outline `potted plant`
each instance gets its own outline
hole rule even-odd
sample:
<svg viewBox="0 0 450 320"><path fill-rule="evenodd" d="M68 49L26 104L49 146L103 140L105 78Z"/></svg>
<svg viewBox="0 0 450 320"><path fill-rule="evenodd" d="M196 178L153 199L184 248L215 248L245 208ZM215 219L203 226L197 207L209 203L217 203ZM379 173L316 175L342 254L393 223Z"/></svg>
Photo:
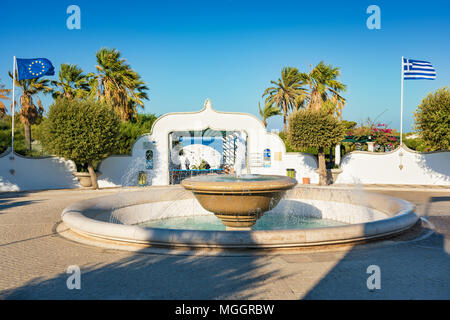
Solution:
<svg viewBox="0 0 450 320"><path fill-rule="evenodd" d="M339 166L335 164L329 171L331 172L332 183L336 183L338 177L340 173L344 172L343 171Z"/></svg>
<svg viewBox="0 0 450 320"><path fill-rule="evenodd" d="M91 176L89 172L88 171L87 164L82 164L84 165L77 164L77 172L73 172L72 175L73 175L77 178L79 182L82 187L91 187L92 185ZM97 171L96 170L96 175L98 178L101 174L101 172Z"/></svg>
<svg viewBox="0 0 450 320"><path fill-rule="evenodd" d="M79 164L83 164L83 171L73 174L78 177L81 185L88 186L90 177L92 189L98 189L97 177L100 173L95 173L93 163L97 163L109 155L115 146L120 121L117 115L109 105L92 99L83 100L77 99L57 98L54 103L50 106L47 119L43 122L43 145L47 152L73 161Z"/></svg>

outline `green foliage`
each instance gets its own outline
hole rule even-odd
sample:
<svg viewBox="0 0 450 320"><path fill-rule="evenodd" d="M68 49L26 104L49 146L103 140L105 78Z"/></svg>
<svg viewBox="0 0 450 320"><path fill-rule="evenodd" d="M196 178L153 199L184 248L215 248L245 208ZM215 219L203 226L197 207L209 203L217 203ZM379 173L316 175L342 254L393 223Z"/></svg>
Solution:
<svg viewBox="0 0 450 320"><path fill-rule="evenodd" d="M21 116L16 112L15 120L14 151L19 154L25 156L31 157L36 156L42 156L46 154L41 151L36 149L35 145L33 145L33 149L31 151L27 150L25 142L24 127L19 118ZM11 116L8 115L0 119L0 154L6 151L11 145ZM40 125L32 125L32 131L36 130Z"/></svg>
<svg viewBox="0 0 450 320"><path fill-rule="evenodd" d="M300 110L292 114L289 118L289 129L287 138L291 146L295 148L328 148L341 142L345 135L345 127L339 120L332 116L325 110L311 111L313 110Z"/></svg>
<svg viewBox="0 0 450 320"><path fill-rule="evenodd" d="M344 126L348 132L349 131L355 129L357 125L357 122L353 121L343 120L341 121Z"/></svg>
<svg viewBox="0 0 450 320"><path fill-rule="evenodd" d="M267 88L263 93L263 97L266 97L265 101L265 105L272 105L279 108L283 115L284 131L287 131L287 119L290 112L294 110L297 110L302 107L306 97L306 93L307 89L303 87L305 83L298 69L290 67L284 67L281 72L281 77L276 81L271 81L272 87Z"/></svg>
<svg viewBox="0 0 450 320"><path fill-rule="evenodd" d="M7 112L7 108L3 101L1 100L5 100L5 102L10 99L9 97L11 90L9 89L5 89L5 85L1 83L1 78L0 81L0 119L5 116Z"/></svg>
<svg viewBox="0 0 450 320"><path fill-rule="evenodd" d="M446 150L450 149L450 91L448 87L444 87L428 95L421 103L414 114L415 118L415 128L419 133L424 142L431 147L431 150Z"/></svg>
<svg viewBox="0 0 450 320"><path fill-rule="evenodd" d="M129 121L120 123L118 133L117 139L117 143L115 147L112 152L114 154L126 155L131 153L131 148L136 139L140 136L146 133L150 133L152 125L157 118L154 114L138 114L137 119L133 119L133 121Z"/></svg>
<svg viewBox="0 0 450 320"><path fill-rule="evenodd" d="M66 158L82 164L98 161L108 156L116 145L119 119L115 112L108 105L92 100L81 100L57 99L50 108L48 113L48 117L42 124L42 144L45 150L52 154Z"/></svg>
<svg viewBox="0 0 450 320"><path fill-rule="evenodd" d="M193 164L192 169L201 170L206 169L208 168L208 164L205 160L201 160L201 162L198 166L194 165Z"/></svg>
<svg viewBox="0 0 450 320"><path fill-rule="evenodd" d="M1 118L0 119L0 154L6 151L7 148L10 147L11 143L11 117L9 116L5 116Z"/></svg>
<svg viewBox="0 0 450 320"><path fill-rule="evenodd" d="M120 51L115 49L101 48L96 54L98 64L96 68L98 72L96 75L90 74L87 76L92 77L90 82L91 90L101 100L109 103L119 115L122 121L124 122L136 116L138 106L144 108L143 100L148 100L148 88L138 73L132 69L130 65L126 63L126 59L122 59Z"/></svg>
<svg viewBox="0 0 450 320"><path fill-rule="evenodd" d="M259 108L259 113L262 119L262 121L265 127L267 127L267 119L274 116L281 115L282 113L280 109L272 104L267 103L265 104L263 109L261 109L261 107L259 103L258 102Z"/></svg>
<svg viewBox="0 0 450 320"><path fill-rule="evenodd" d="M340 77L340 69L331 65L327 65L322 61L308 73L301 73L302 78L310 88L307 99L308 101L308 108L315 110L323 109L327 110L330 114L334 114L338 118L342 119L342 110L346 102L345 98L343 98L339 93L346 91L346 86L337 79Z"/></svg>
<svg viewBox="0 0 450 320"><path fill-rule="evenodd" d="M410 138L406 135L404 133L403 143L409 148L416 151L421 152L427 152L431 151L431 148L420 138Z"/></svg>
<svg viewBox="0 0 450 320"><path fill-rule="evenodd" d="M52 95L54 99L61 97L69 98L70 99L76 97L87 97L89 93L90 89L89 84L90 76L84 75L83 70L76 65L66 64L61 64L61 69L58 75L58 80L52 80L51 83L55 88L53 91Z"/></svg>
<svg viewBox="0 0 450 320"><path fill-rule="evenodd" d="M317 155L318 151L318 149L313 147L297 148L294 147L289 143L288 136L285 132L282 131L278 133L279 137L283 140L284 143L286 148L286 152L298 152L309 153L315 155Z"/></svg>

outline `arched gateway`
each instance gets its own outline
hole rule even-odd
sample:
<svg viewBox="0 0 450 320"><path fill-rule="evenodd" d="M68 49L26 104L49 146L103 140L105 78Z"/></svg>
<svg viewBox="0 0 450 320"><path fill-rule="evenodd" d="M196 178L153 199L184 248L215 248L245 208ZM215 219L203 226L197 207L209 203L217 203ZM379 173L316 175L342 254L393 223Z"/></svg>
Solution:
<svg viewBox="0 0 450 320"><path fill-rule="evenodd" d="M309 177L313 183L317 180L316 161L311 155L300 153L287 153L284 144L278 135L268 132L260 120L250 114L215 111L212 107L211 101L207 99L202 110L195 112L181 112L165 114L156 120L150 133L141 136L134 143L130 156L110 156L102 162L98 170L102 172L99 186L132 186L144 181L146 185L166 185L179 183L183 178L194 175L214 173L230 173L235 170L238 162L243 173L287 175L287 169L295 171L295 178Z"/></svg>

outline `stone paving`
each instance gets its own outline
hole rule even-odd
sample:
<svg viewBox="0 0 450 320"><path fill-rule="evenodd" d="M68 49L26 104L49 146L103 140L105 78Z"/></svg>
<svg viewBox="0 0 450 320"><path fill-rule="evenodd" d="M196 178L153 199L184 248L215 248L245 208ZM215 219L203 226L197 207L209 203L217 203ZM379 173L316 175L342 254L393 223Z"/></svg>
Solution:
<svg viewBox="0 0 450 320"><path fill-rule="evenodd" d="M234 256L216 256L148 253L120 251L94 247L74 242L62 237L55 231L63 208L76 201L108 194L133 191L137 188L93 190L59 190L0 194L0 298L5 299L450 299L450 190L445 188L416 189L396 186L370 186L370 190L406 199L418 205L417 212L424 216L431 224L424 222L413 231L398 237L379 242L355 246L343 246L318 250L298 250L287 253L253 254L244 253ZM66 283L69 275L65 272L71 264L81 267L81 290L68 290ZM369 290L366 284L368 276L367 267L371 265L378 265L381 271L381 289Z"/></svg>

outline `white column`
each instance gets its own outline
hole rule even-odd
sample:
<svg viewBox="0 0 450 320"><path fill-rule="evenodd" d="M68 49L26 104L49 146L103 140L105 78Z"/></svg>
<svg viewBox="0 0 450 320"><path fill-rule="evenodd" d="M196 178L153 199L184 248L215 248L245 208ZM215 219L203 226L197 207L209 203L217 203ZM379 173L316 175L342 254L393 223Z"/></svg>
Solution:
<svg viewBox="0 0 450 320"><path fill-rule="evenodd" d="M13 80L12 99L12 103L11 114L12 118L11 135L11 148L12 150L10 159L13 160L14 158L14 132L15 128L14 124L15 112L15 95L16 67L16 56L14 56L13 59Z"/></svg>
<svg viewBox="0 0 450 320"><path fill-rule="evenodd" d="M339 144L338 143L335 147L335 163L336 165L340 165L341 159L341 145Z"/></svg>
<svg viewBox="0 0 450 320"><path fill-rule="evenodd" d="M374 152L374 146L375 142L367 142L368 147L368 151L370 152Z"/></svg>
<svg viewBox="0 0 450 320"><path fill-rule="evenodd" d="M404 84L404 58L402 55L401 72L401 109L400 128L400 146L402 146L403 141L402 137L403 131L403 102Z"/></svg>

